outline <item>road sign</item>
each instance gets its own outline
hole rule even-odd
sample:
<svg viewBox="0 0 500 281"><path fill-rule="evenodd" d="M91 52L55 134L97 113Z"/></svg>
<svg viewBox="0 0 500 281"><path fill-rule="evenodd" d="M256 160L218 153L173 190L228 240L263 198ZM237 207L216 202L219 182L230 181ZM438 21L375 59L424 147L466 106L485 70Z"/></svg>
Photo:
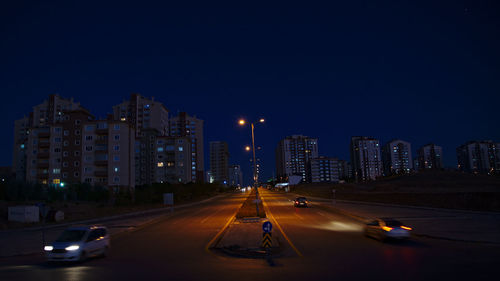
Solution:
<svg viewBox="0 0 500 281"><path fill-rule="evenodd" d="M267 221L263 223L262 228L264 233L270 233L272 229L272 224L268 221Z"/></svg>
<svg viewBox="0 0 500 281"><path fill-rule="evenodd" d="M261 247L266 248L270 248L272 245L271 233L263 233L263 237L261 245Z"/></svg>

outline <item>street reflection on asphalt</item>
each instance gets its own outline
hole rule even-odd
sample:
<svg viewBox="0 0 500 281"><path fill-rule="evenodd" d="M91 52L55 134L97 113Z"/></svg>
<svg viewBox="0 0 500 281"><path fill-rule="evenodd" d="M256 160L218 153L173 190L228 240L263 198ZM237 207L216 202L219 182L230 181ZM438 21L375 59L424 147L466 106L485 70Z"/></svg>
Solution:
<svg viewBox="0 0 500 281"><path fill-rule="evenodd" d="M350 223L335 221L333 221L328 223L316 225L311 225L311 227L319 229L340 232L362 232L363 228L361 225L354 223Z"/></svg>

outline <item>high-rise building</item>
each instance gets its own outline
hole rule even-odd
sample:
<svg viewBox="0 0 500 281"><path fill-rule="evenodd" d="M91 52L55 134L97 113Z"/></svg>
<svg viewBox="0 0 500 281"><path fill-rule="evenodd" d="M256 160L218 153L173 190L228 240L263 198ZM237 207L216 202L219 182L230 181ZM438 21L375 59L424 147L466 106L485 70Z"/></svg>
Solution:
<svg viewBox="0 0 500 281"><path fill-rule="evenodd" d="M13 160L12 169L14 173L17 180L24 181L26 180L27 148L28 139L30 131L31 125L30 118L25 116L21 119L15 121L14 130L14 139L13 156Z"/></svg>
<svg viewBox="0 0 500 281"><path fill-rule="evenodd" d="M31 127L40 127L49 126L60 120L64 111L71 111L76 110L81 108L80 103L74 102L73 98L69 99L63 98L56 94L51 94L49 98L42 103L33 107Z"/></svg>
<svg viewBox="0 0 500 281"><path fill-rule="evenodd" d="M155 182L164 183L162 182L173 183L181 183L181 184L193 182L192 173L191 157L192 153L191 149L192 147L191 138L187 137L180 137L162 136L157 138L155 148L156 159L155 178Z"/></svg>
<svg viewBox="0 0 500 281"><path fill-rule="evenodd" d="M180 112L177 117L172 117L169 122L170 126L169 130L170 132L170 136L179 137L189 137L191 144L191 154L190 158L191 176L191 181L196 182L204 182L204 151L203 120L198 119L195 117L190 116L184 112Z"/></svg>
<svg viewBox="0 0 500 281"><path fill-rule="evenodd" d="M430 143L419 148L418 153L418 159L419 165L418 165L420 170L439 170L443 168L442 159L442 150L441 146L438 146L434 144Z"/></svg>
<svg viewBox="0 0 500 281"><path fill-rule="evenodd" d="M351 138L350 148L351 152L351 161L353 168L353 175L356 181L361 181L374 180L382 175L382 165L380 149L379 140L369 137L355 136Z"/></svg>
<svg viewBox="0 0 500 281"><path fill-rule="evenodd" d="M62 112L60 120L49 126L39 127L32 127L28 138L27 153L27 167L26 180L30 182L59 185L66 183L87 183L93 185L101 185L110 187L110 190L117 192L121 189L134 189L135 183L133 148L136 131L125 122L109 120L97 120L86 110L81 108L76 110Z"/></svg>
<svg viewBox="0 0 500 281"><path fill-rule="evenodd" d="M242 173L240 165L231 165L230 164L228 173L229 179L228 185L230 186L239 187L243 186L243 180Z"/></svg>
<svg viewBox="0 0 500 281"><path fill-rule="evenodd" d="M405 174L410 172L413 168L413 161L412 157L411 144L408 142L396 139L388 142L382 149L382 158L384 167L384 171L385 175L401 174Z"/></svg>
<svg viewBox="0 0 500 281"><path fill-rule="evenodd" d="M277 176L280 181L286 180L289 176L296 175L301 176L303 182L311 182L310 160L318 157L318 139L300 135L292 135L294 136L289 136L279 142L276 151L276 162Z"/></svg>
<svg viewBox="0 0 500 281"><path fill-rule="evenodd" d="M211 174L215 182L218 182L225 185L228 183L229 175L228 177L229 162L229 158L228 143L221 141L211 141L210 144L210 168Z"/></svg>
<svg viewBox="0 0 500 281"><path fill-rule="evenodd" d="M187 183L192 182L191 171L191 145L190 138L186 137L181 137L161 136L159 132L155 129L143 129L140 137L136 139L135 147L136 177L136 185L150 185L154 183Z"/></svg>
<svg viewBox="0 0 500 281"><path fill-rule="evenodd" d="M339 179L342 180L346 180L351 178L352 176L352 168L351 164L347 161L343 160L338 160L339 172Z"/></svg>
<svg viewBox="0 0 500 281"><path fill-rule="evenodd" d="M484 141L470 141L460 146L456 149L458 164L458 169L461 171L473 173L494 174L500 174L500 143L496 143L490 140L486 140Z"/></svg>
<svg viewBox="0 0 500 281"><path fill-rule="evenodd" d="M336 158L330 158L321 156L317 158L311 159L310 163L311 169L311 182L315 183L318 182L328 182L335 183L339 181L339 160Z"/></svg>
<svg viewBox="0 0 500 281"><path fill-rule="evenodd" d="M27 159L29 155L27 154L28 140L32 128L47 128L52 125L61 120L64 111L69 111L76 110L81 108L80 104L71 99L62 98L56 94L52 94L40 104L33 107L33 111L29 113L29 115L15 121L14 130L13 164L12 168L16 175L16 179L24 181L26 180L27 168ZM33 156L31 154L30 159L32 160Z"/></svg>
<svg viewBox="0 0 500 281"><path fill-rule="evenodd" d="M154 100L155 98L149 99L139 94L131 94L130 100L124 101L120 104L113 106L113 119L116 121L125 121L136 129L136 137L139 137L143 129L149 128L153 128L159 131L161 136L168 135L168 127L169 123L168 116L168 111L163 104Z"/></svg>

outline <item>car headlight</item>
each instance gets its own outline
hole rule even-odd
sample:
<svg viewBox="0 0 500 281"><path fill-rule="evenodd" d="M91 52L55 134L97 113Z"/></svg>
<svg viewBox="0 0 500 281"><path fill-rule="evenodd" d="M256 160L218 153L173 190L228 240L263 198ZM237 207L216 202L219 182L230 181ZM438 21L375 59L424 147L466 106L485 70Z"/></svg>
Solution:
<svg viewBox="0 0 500 281"><path fill-rule="evenodd" d="M44 249L46 251L52 251L53 250L53 246L45 246Z"/></svg>
<svg viewBox="0 0 500 281"><path fill-rule="evenodd" d="M73 246L69 246L65 248L65 250L70 251L74 251L79 249L79 246L77 245L71 245Z"/></svg>

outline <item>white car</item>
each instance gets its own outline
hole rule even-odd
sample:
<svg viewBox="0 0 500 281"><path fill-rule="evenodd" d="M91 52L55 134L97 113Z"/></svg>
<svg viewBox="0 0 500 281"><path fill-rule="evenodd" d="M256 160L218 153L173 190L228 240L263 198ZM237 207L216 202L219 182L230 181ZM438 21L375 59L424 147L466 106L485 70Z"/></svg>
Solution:
<svg viewBox="0 0 500 281"><path fill-rule="evenodd" d="M83 261L90 257L103 256L107 256L110 246L110 237L107 228L103 226L93 226L70 227L64 230L58 238L52 243L43 247L48 261Z"/></svg>
<svg viewBox="0 0 500 281"><path fill-rule="evenodd" d="M383 241L389 238L400 239L408 239L410 236L410 232L412 228L404 225L399 221L389 218L381 218L372 221L366 224L365 229L365 234L366 236L375 238Z"/></svg>

